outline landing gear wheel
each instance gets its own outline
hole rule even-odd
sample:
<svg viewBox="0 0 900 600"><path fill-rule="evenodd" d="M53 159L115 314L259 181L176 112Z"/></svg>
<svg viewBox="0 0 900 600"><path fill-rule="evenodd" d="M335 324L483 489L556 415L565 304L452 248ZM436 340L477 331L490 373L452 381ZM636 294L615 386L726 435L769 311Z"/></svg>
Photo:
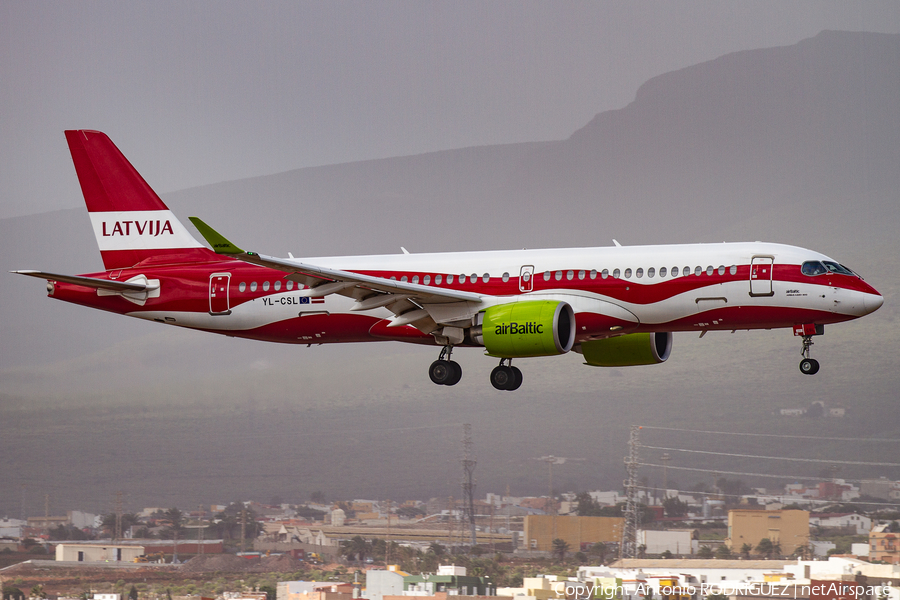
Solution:
<svg viewBox="0 0 900 600"><path fill-rule="evenodd" d="M808 358L804 358L800 363L799 367L801 372L808 375L812 375L818 372L820 367L818 361L814 359Z"/></svg>
<svg viewBox="0 0 900 600"><path fill-rule="evenodd" d="M451 365L455 364L450 361L440 359L433 362L429 368L429 376L434 383L440 385L446 385L452 380L453 376L456 372ZM461 377L461 368L458 373ZM454 382L454 383L458 382L458 379Z"/></svg>
<svg viewBox="0 0 900 600"><path fill-rule="evenodd" d="M493 368L490 377L491 384L498 390L504 391L512 389L509 387L515 383L515 377L512 368L502 365Z"/></svg>
<svg viewBox="0 0 900 600"><path fill-rule="evenodd" d="M452 372L450 378L443 385L451 386L455 385L461 380L462 374L462 368L457 362L453 361L447 361L449 364Z"/></svg>
<svg viewBox="0 0 900 600"><path fill-rule="evenodd" d="M513 374L513 382L511 386L507 388L509 391L513 391L519 388L523 381L523 376L520 370L516 367L510 367Z"/></svg>

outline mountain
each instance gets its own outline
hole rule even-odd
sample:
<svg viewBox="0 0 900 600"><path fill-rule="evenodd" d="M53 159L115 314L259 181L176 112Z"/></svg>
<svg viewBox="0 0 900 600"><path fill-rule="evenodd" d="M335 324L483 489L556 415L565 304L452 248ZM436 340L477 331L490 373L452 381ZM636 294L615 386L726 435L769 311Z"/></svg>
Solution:
<svg viewBox="0 0 900 600"><path fill-rule="evenodd" d="M593 245L756 240L778 241L821 250L860 272L887 297L885 307L864 320L831 327L813 348L824 369L813 378L798 373L800 343L787 331L676 336L674 355L665 365L617 370L586 369L575 356L524 362L525 384L515 395L493 392L486 377L494 362L471 350L458 356L467 374L455 389L432 386L425 373L437 350L396 345L309 348L265 344L171 329L49 301L36 281L5 275L1 307L0 479L12 484L0 491L0 512L20 506L19 485L102 508L114 489L127 488L136 505L282 496L291 500L313 491L381 497L458 495L460 423L472 422L479 459L479 490L541 493L547 488L541 463L529 459L549 454L591 459L559 470L559 485L582 489L620 485L628 424L810 435L900 438L900 422L895 409L900 331L895 324L900 215L900 35L827 31L792 46L740 52L650 79L625 108L601 113L567 140L473 148L307 169L185 190L163 198L183 220L196 213L243 247L275 255L311 256L430 251ZM79 209L0 221L0 245L6 269L29 268L84 273L101 268L85 211ZM745 445L748 453L863 458L874 450L798 440ZM780 407L807 406L814 400L849 409L844 421L786 420L771 416ZM761 469L805 476L816 471L687 456L681 465L757 474ZM654 432L655 439L670 435L669 443L735 447L736 442ZM684 471L684 482L713 476ZM870 475L900 476L874 467Z"/></svg>

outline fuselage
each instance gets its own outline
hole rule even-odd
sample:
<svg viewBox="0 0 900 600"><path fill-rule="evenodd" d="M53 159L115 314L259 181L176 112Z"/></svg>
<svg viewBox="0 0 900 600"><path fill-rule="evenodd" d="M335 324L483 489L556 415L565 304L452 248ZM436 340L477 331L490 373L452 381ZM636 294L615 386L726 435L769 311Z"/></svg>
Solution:
<svg viewBox="0 0 900 600"><path fill-rule="evenodd" d="M527 298L561 300L573 306L576 322L576 343L626 333L787 328L802 324L822 325L850 320L875 311L883 302L881 295L861 278L824 254L794 246L756 242L736 243L635 246L302 258L311 264L383 278L481 294L490 299L487 306ZM145 298L129 299L126 294L108 294L74 284L53 282L50 294L54 298L153 321L239 337L278 342L310 344L390 340L435 344L434 337L408 325L389 327L392 314L384 306L360 311L352 298L333 293L322 296L287 278L285 272L210 255L210 261L168 265L143 263L130 268L85 275L123 281L139 276L159 282L157 293Z"/></svg>

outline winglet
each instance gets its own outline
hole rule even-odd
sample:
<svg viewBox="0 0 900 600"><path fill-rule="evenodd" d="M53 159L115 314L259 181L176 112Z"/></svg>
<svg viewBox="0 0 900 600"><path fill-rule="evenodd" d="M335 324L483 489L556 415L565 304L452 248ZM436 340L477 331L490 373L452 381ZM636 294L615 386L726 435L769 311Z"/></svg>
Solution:
<svg viewBox="0 0 900 600"><path fill-rule="evenodd" d="M213 251L219 254L231 255L240 254L244 254L245 252L216 231L200 219L196 217L189 217L189 219L210 245Z"/></svg>

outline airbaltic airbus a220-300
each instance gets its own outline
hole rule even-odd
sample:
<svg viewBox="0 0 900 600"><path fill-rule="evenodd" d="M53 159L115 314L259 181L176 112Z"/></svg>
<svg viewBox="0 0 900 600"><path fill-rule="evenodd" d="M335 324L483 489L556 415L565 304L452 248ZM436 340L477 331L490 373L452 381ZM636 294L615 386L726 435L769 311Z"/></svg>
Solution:
<svg viewBox="0 0 900 600"><path fill-rule="evenodd" d="M66 131L66 136L106 271L76 276L37 271L15 272L45 279L52 298L144 319L237 337L285 343L312 344L347 342L398 341L438 346L441 355L429 368L430 377L436 384L455 385L462 376L461 366L450 358L455 347L479 347L500 362L489 378L497 390L516 390L522 383L522 372L511 364L517 358L559 355L575 350L591 366L649 365L666 361L672 349L672 332L788 328L802 338L801 372L814 375L820 367L810 356L811 336L823 334L825 325L855 319L879 309L884 298L850 269L820 253L793 246L761 242L443 253L281 259L241 250L200 220L191 219L213 250L199 244L104 133L93 131Z"/></svg>

